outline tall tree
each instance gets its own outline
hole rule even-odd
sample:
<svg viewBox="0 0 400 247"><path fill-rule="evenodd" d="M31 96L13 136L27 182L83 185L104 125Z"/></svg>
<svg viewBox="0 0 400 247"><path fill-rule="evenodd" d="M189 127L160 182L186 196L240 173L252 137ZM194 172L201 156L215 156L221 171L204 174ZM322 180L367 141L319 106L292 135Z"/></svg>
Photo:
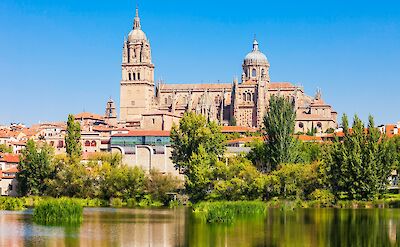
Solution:
<svg viewBox="0 0 400 247"><path fill-rule="evenodd" d="M395 162L395 157L391 151L391 146L385 137L381 135L377 128L374 126L374 122L371 116L369 118L368 128L365 128L363 123L355 114L353 122L352 129L348 129L348 123L347 116L343 114L342 123L345 136L342 141L336 140L332 147L331 151L325 156L325 160L327 167L327 174L330 184L332 190L337 197L341 198L362 200L363 199L371 200L386 190L386 186L388 182L388 177L392 169L392 166Z"/></svg>
<svg viewBox="0 0 400 247"><path fill-rule="evenodd" d="M19 172L17 173L18 187L19 193L22 195L42 195L46 192L47 186L46 181L51 178L54 170L51 163L53 156L53 151L51 147L46 144L44 144L38 147L33 140L28 140L26 147L22 152L22 153L18 167Z"/></svg>
<svg viewBox="0 0 400 247"><path fill-rule="evenodd" d="M81 130L79 122L77 122L72 114L68 115L67 128L65 139L67 156L68 155L70 159L80 159L82 153L82 149L80 141L81 137Z"/></svg>
<svg viewBox="0 0 400 247"><path fill-rule="evenodd" d="M177 168L184 170L188 168L188 165L191 158L192 154L196 154L199 152L199 148L201 145L210 156L218 157L224 154L225 150L225 137L221 132L220 126L217 123L209 121L202 115L196 114L192 112L187 112L180 121L178 126L174 125L171 131L171 139L173 151L172 152L172 159Z"/></svg>
<svg viewBox="0 0 400 247"><path fill-rule="evenodd" d="M267 161L266 172L274 170L278 164L294 162L296 158L296 141L293 137L295 124L295 118L296 116L293 104L289 100L282 96L276 96L272 95L269 103L269 107L263 120L263 129L266 136L267 144L265 148Z"/></svg>

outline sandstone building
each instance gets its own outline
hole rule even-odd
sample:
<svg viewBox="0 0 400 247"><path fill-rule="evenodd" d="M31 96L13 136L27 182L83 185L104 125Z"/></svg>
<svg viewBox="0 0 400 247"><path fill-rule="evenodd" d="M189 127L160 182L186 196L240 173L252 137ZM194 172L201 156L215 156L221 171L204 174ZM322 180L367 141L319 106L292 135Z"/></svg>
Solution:
<svg viewBox="0 0 400 247"><path fill-rule="evenodd" d="M235 125L256 128L260 128L271 95L280 95L286 97L294 104L296 111L296 132L306 132L312 128L316 128L317 132L324 132L329 129L337 127L337 113L327 104L322 99L321 92L318 90L314 98L306 95L303 88L287 82L271 82L269 74L270 64L266 57L260 50L258 42L254 39L251 51L245 56L242 66L242 72L240 81L236 78L230 83L202 84L167 84L154 82L154 71L155 67L152 60L150 43L146 35L142 30L137 8L133 28L124 42L122 56L122 79L120 85L120 122L127 127L151 130L169 130L174 122L178 122L185 111L192 111L204 115L209 119L218 122L222 125Z"/></svg>

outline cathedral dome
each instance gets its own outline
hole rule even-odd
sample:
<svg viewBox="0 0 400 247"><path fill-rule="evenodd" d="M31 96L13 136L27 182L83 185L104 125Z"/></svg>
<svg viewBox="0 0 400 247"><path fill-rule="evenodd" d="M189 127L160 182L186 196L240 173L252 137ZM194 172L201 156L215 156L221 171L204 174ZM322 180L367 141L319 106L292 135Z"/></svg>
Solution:
<svg viewBox="0 0 400 247"><path fill-rule="evenodd" d="M137 41L140 41L147 40L147 38L145 34L141 29L140 19L139 16L138 12L138 8L136 8L136 14L134 19L133 30L129 33L128 38L129 42L133 43Z"/></svg>
<svg viewBox="0 0 400 247"><path fill-rule="evenodd" d="M129 43L130 42L134 43L132 42L138 41L147 40L146 34L140 29L132 29L128 36Z"/></svg>
<svg viewBox="0 0 400 247"><path fill-rule="evenodd" d="M259 52L258 44L257 40L254 40L253 45L253 49L251 52L247 54L244 60L244 64L256 64L265 65L269 64L269 63L266 56L260 51Z"/></svg>

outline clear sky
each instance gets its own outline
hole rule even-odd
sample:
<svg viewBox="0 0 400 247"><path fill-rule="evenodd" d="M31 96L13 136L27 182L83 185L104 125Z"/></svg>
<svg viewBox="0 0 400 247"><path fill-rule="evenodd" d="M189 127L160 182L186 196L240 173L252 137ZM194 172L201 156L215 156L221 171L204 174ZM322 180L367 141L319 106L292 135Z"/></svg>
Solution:
<svg viewBox="0 0 400 247"><path fill-rule="evenodd" d="M135 5L139 4L142 28L150 39L156 80L161 78L167 83L231 82L233 77L241 74L241 62L250 49L254 33L271 64L270 73L271 81L287 81L303 85L308 94L314 95L316 88L321 88L325 101L333 106L339 113L357 114L366 121L368 114L374 114L377 123L394 123L400 120L399 94L400 90L400 1L243 1L193 1L107 0L0 0L0 90L1 94L0 123L19 122L30 124L42 121L65 120L68 113L87 111L103 114L107 99L111 97L119 101L120 68L123 38L132 28Z"/></svg>

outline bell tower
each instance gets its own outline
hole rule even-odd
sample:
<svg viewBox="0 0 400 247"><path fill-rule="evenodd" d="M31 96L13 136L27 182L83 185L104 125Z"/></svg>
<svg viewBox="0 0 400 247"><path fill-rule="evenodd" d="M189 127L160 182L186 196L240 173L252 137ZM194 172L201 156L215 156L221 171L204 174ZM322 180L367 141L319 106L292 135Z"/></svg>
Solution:
<svg viewBox="0 0 400 247"><path fill-rule="evenodd" d="M120 122L140 122L142 116L141 114L149 112L152 108L154 96L154 66L151 57L151 47L146 35L142 30L138 10L136 7L136 13L133 24L133 28L130 32L127 39L124 39L122 55L122 78L120 84Z"/></svg>

